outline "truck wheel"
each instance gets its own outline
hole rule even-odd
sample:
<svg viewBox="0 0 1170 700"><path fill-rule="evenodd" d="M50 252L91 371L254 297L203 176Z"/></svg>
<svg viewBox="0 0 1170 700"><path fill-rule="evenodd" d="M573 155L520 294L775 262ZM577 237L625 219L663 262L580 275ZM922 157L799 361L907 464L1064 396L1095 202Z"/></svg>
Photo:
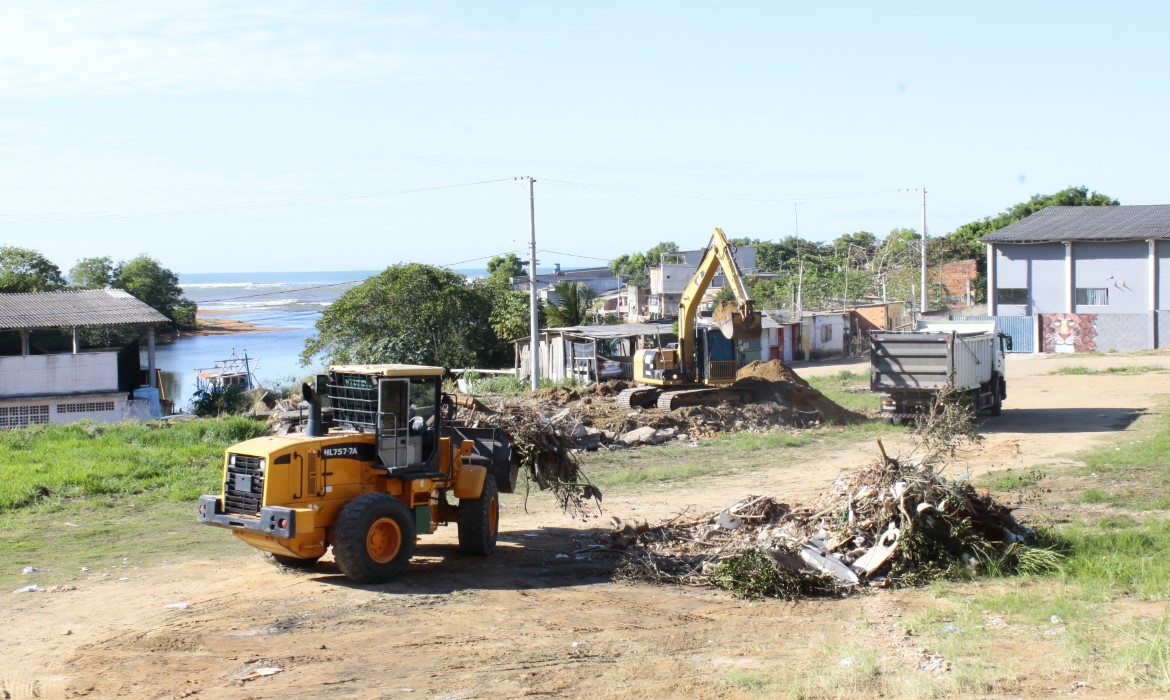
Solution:
<svg viewBox="0 0 1170 700"><path fill-rule="evenodd" d="M261 551L261 555L264 560L276 566L300 570L310 570L314 568L320 557L307 558L303 558L263 551Z"/></svg>
<svg viewBox="0 0 1170 700"><path fill-rule="evenodd" d="M1003 397L1002 386L1002 382L998 376L993 376L992 386L993 386L994 397L988 414L993 417L1001 416L1002 410Z"/></svg>
<svg viewBox="0 0 1170 700"><path fill-rule="evenodd" d="M459 504L458 537L460 549L464 554L481 555L490 554L495 548L497 543L499 514L498 491L494 477L489 473L485 478L480 499L461 499Z"/></svg>
<svg viewBox="0 0 1170 700"><path fill-rule="evenodd" d="M375 492L364 494L352 500L342 508L334 524L331 540L335 560L341 572L348 578L359 583L383 583L395 577L407 567L415 545L414 523L409 510L401 501L386 493Z"/></svg>

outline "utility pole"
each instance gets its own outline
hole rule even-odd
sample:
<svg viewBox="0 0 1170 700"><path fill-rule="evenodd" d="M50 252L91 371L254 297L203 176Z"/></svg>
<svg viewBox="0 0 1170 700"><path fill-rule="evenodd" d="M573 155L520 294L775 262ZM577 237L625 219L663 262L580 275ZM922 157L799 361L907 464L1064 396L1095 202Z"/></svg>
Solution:
<svg viewBox="0 0 1170 700"><path fill-rule="evenodd" d="M926 188L922 188L922 223L921 246L921 269L920 290L921 296L920 311L924 314L927 310L927 240L926 217Z"/></svg>
<svg viewBox="0 0 1170 700"><path fill-rule="evenodd" d="M527 183L529 199L530 241L529 279L530 283L530 346L531 390L536 391L540 388L539 329L536 261L536 249L534 203L533 178L529 176L516 179Z"/></svg>

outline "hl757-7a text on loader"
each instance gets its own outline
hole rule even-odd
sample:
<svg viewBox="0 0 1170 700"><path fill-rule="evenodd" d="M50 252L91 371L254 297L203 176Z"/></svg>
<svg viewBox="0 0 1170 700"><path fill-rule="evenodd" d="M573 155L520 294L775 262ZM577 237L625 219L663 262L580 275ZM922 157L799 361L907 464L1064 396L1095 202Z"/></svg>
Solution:
<svg viewBox="0 0 1170 700"><path fill-rule="evenodd" d="M436 527L456 521L461 551L485 556L496 547L499 522L498 492L513 492L518 471L508 436L491 428L470 428L454 418L454 403L440 391L443 368L413 365L335 365L317 379L317 389L303 387L310 409L304 433L260 437L230 446L225 453L221 494L201 496L197 515L201 523L230 529L236 537L267 553L275 563L309 569L331 548L338 567L345 576L359 583L384 583L403 571L410 561L418 534L435 532ZM321 400L331 409L333 428L324 425Z"/></svg>

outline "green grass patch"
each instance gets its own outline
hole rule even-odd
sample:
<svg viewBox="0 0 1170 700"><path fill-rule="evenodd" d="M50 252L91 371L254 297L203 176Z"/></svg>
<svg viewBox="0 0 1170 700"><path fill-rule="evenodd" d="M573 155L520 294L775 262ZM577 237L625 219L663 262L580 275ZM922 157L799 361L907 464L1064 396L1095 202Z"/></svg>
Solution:
<svg viewBox="0 0 1170 700"><path fill-rule="evenodd" d="M227 445L264 434L264 422L236 417L219 419L144 423L107 424L85 421L64 425L47 425L0 431L0 513L26 507L48 499L90 498L149 493L164 501L188 501L215 487L220 473L223 450Z"/></svg>
<svg viewBox="0 0 1170 700"><path fill-rule="evenodd" d="M1092 488L1083 492L1074 501L1078 503L1089 504L1116 504L1119 498L1114 494L1109 493L1100 489Z"/></svg>
<svg viewBox="0 0 1170 700"><path fill-rule="evenodd" d="M674 444L628 450L599 451L582 455L582 468L591 481L602 488L627 487L636 488L651 484L680 483L708 477L787 468L831 449L885 435L905 433L904 430L875 421L867 421L856 425L840 427L832 426L797 431L786 429L728 434L700 441L697 445L685 446Z"/></svg>
<svg viewBox="0 0 1170 700"><path fill-rule="evenodd" d="M867 415L876 415L880 408L880 396L870 391L868 374L844 370L833 375L807 377L809 384L834 402L850 410Z"/></svg>
<svg viewBox="0 0 1170 700"><path fill-rule="evenodd" d="M1050 372L1049 375L1134 375L1166 371L1163 367L1156 365L1117 366L1100 369L1091 368L1081 365L1073 365L1059 368Z"/></svg>
<svg viewBox="0 0 1170 700"><path fill-rule="evenodd" d="M1129 433L1137 438L1093 451L1084 456L1084 463L1090 472L1114 474L1136 470L1155 470L1163 480L1170 476L1170 463L1165 456L1170 453L1170 414L1164 413L1156 417L1148 429Z"/></svg>
<svg viewBox="0 0 1170 700"><path fill-rule="evenodd" d="M251 556L251 549L223 530L199 525L196 520L196 505L193 500L177 502L159 501L147 493L126 497L106 497L87 500L49 501L0 514L0 583L0 590L9 591L30 584L48 586L71 582L87 576L120 578L134 575L135 568L161 562L187 559L193 556ZM38 572L29 576L21 573L25 566L37 567ZM88 567L90 571L82 574L81 567Z"/></svg>
<svg viewBox="0 0 1170 700"><path fill-rule="evenodd" d="M740 669L733 669L727 673L723 679L722 685L728 687L760 694L773 691L777 684L777 680L771 675L759 673L754 673Z"/></svg>
<svg viewBox="0 0 1170 700"><path fill-rule="evenodd" d="M1009 469L1004 471L989 474L979 480L980 487L1000 491L1017 491L1036 487L1048 476L1045 472L1035 469L1024 472Z"/></svg>
<svg viewBox="0 0 1170 700"><path fill-rule="evenodd" d="M1053 542L1066 556L1057 576L1064 582L1078 587L1084 594L1096 599L1109 599L1123 594L1149 600L1170 600L1170 520L1152 518L1144 521L1135 521L1132 525L1118 526L1122 521L1079 523L1066 526L1053 536Z"/></svg>

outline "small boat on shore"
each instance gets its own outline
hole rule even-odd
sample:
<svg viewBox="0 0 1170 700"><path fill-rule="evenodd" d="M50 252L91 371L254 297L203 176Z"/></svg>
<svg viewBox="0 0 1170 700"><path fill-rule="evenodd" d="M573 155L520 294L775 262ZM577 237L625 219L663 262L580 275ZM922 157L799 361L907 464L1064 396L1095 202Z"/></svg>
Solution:
<svg viewBox="0 0 1170 700"><path fill-rule="evenodd" d="M238 386L241 390L246 391L256 388L258 384L253 373L253 365L258 362L258 358L250 358L245 350L242 358L237 355L233 347L232 355L227 359L216 361L212 367L202 368L196 368L196 383L197 391L210 391L217 388L226 388L230 386Z"/></svg>

